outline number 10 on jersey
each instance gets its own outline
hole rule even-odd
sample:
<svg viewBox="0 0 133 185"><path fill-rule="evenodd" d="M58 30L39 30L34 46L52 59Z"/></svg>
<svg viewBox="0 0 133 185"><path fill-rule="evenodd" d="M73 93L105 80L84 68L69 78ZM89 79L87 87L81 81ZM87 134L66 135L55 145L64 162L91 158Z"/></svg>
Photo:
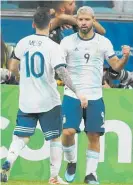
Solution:
<svg viewBox="0 0 133 185"><path fill-rule="evenodd" d="M25 56L26 68L26 77L30 77L31 75L31 74L36 78L37 78L41 77L44 73L44 61L45 63L44 56L43 57L42 53L38 52L33 53L30 57L29 52L30 51L26 52ZM35 68L35 57L38 56L38 60L37 69L38 67L40 72L38 73L36 73Z"/></svg>

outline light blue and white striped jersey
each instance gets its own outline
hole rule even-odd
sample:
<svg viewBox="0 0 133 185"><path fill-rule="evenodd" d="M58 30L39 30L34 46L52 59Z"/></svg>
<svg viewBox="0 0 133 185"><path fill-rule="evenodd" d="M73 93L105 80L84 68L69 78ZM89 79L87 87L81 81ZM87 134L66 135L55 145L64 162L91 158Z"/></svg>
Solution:
<svg viewBox="0 0 133 185"><path fill-rule="evenodd" d="M55 73L55 69L62 65L66 65L64 55L62 51L61 50L60 45L54 42L46 36L42 35L40 35L34 34L36 35L31 35L26 37L21 40L20 40L15 49L15 55L20 61L20 88L19 107L23 112L28 113L33 113L46 112L50 110L56 106L61 104L60 97L59 92L58 94L56 82L54 78Z"/></svg>
<svg viewBox="0 0 133 185"><path fill-rule="evenodd" d="M91 39L87 40L83 40L79 35L80 34L76 33L72 35L64 38L61 42L61 47L63 48L66 59L67 67L68 70L72 80L78 91L87 96L88 100L94 100L98 99L102 97L102 87L103 67L104 59L106 59L107 60L115 55L112 44L111 43L107 38L96 33L94 33L94 35ZM65 94L76 98L75 94L69 89L65 87Z"/></svg>

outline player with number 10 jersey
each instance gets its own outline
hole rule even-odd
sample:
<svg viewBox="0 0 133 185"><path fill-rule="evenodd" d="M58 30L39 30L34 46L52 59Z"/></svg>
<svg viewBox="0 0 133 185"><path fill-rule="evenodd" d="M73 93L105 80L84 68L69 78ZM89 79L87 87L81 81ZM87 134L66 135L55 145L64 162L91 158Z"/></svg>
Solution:
<svg viewBox="0 0 133 185"><path fill-rule="evenodd" d="M78 93L73 85L71 80L65 67L65 60L59 45L51 40L48 36L49 34L50 22L51 18L49 14L45 8L38 8L35 13L33 17L33 22L32 26L36 29L36 34L28 36L20 40L16 47L14 52L12 55L13 57L9 63L9 69L14 75L18 76L19 66L20 63L20 88L19 109L17 115L16 125L13 134L13 138L5 162L3 163L0 175L0 182L8 182L9 173L14 163L22 150L27 144L29 141L31 136L34 135L37 124L39 122L45 139L50 141L50 173L49 184L68 184L61 179L58 175L60 170L62 158L62 147L60 139L60 136L62 132L62 120L61 103L55 79L54 78L55 71L67 86L74 91L81 101L81 103L84 107L84 96L79 94Z"/></svg>
<svg viewBox="0 0 133 185"><path fill-rule="evenodd" d="M21 57L20 66L20 94L19 105L20 109L24 112L33 113L42 112L46 112L50 110L54 107L61 104L60 98L56 86L56 82L54 78L54 72L55 74L54 68L59 66L57 65L66 65L62 54L62 58L60 57L61 53L61 49L60 49L59 45L52 41L46 36L42 35L34 34L35 35L28 36L22 39L17 45L15 49L15 55L19 60Z"/></svg>

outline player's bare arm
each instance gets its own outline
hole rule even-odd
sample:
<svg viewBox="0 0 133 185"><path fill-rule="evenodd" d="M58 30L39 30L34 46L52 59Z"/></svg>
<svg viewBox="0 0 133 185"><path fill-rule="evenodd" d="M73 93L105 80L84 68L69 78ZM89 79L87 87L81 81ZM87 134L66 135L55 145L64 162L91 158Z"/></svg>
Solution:
<svg viewBox="0 0 133 185"><path fill-rule="evenodd" d="M50 31L54 30L55 29L61 25L61 23L59 19L57 18L53 18L52 20L51 18L50 25Z"/></svg>
<svg viewBox="0 0 133 185"><path fill-rule="evenodd" d="M12 58L13 59L10 59L8 63L8 67L9 71L11 71L16 77L16 79L19 83L19 63L20 61L16 59Z"/></svg>
<svg viewBox="0 0 133 185"><path fill-rule="evenodd" d="M72 15L62 14L58 16L58 18L60 21L61 25L64 24L76 25L77 24L75 16Z"/></svg>
<svg viewBox="0 0 133 185"><path fill-rule="evenodd" d="M50 31L54 30L56 28L66 24L71 25L76 25L76 20L73 16L65 14L62 14L58 16L52 19L51 18L51 22Z"/></svg>
<svg viewBox="0 0 133 185"><path fill-rule="evenodd" d="M52 23L51 30L53 30L55 28L64 24L73 25L77 25L76 16L75 14L74 16L72 15L62 14L58 16L54 19L53 19L51 23ZM103 35L107 32L106 31L102 25L96 20L95 20L93 25L96 30L99 34Z"/></svg>
<svg viewBox="0 0 133 185"><path fill-rule="evenodd" d="M103 35L107 32L106 31L102 25L96 20L95 19L93 25L96 30L99 34Z"/></svg>
<svg viewBox="0 0 133 185"><path fill-rule="evenodd" d="M56 73L58 74L60 78L65 84L68 88L70 88L76 95L76 89L72 82L72 81L66 68L64 67L60 67L56 69Z"/></svg>
<svg viewBox="0 0 133 185"><path fill-rule="evenodd" d="M125 46L122 47L122 50L123 56L120 60L117 56L115 56L110 59L108 60L110 61L108 61L111 67L116 71L121 71L119 70L123 69L124 66L127 62L129 57L130 51L130 47L125 45Z"/></svg>
<svg viewBox="0 0 133 185"><path fill-rule="evenodd" d="M76 15L72 16L72 15L61 14L63 15L60 15L59 20L60 18L60 23L63 24L77 25L76 19ZM107 32L106 31L102 25L96 20L95 20L93 24L94 27L99 34L103 35Z"/></svg>
<svg viewBox="0 0 133 185"><path fill-rule="evenodd" d="M67 70L65 67L60 67L56 69L56 72L61 80L63 81L65 85L73 91L79 99L80 99L82 108L86 108L88 104L88 101L85 96L82 95L77 92L75 86L74 86Z"/></svg>

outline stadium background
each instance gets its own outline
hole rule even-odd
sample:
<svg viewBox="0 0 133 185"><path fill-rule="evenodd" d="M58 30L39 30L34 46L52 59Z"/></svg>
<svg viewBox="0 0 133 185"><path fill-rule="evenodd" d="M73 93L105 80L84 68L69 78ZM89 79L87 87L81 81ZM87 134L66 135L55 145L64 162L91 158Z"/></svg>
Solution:
<svg viewBox="0 0 133 185"><path fill-rule="evenodd" d="M124 90L108 89L110 90L105 90L104 97L106 105L106 122L108 126L108 134L106 134L106 139L102 141L103 145L103 156L101 156L101 162L98 171L99 174L103 183L122 183L127 184L125 183L133 184L133 152L132 148L133 126L133 91L129 90ZM35 136L32 137L31 141L28 146L28 147L34 151L27 161L26 153L21 155L21 157L17 161L11 173L11 179L16 180L43 180L47 181L49 174L49 163L48 158L49 154L48 149L48 145L45 149L44 155L46 155L46 159L44 160L43 156L39 158L37 151L43 146L44 141L40 131L37 129ZM117 55L120 57L121 55L121 45L126 44L132 47L130 60L129 61L125 68L130 71L133 71L133 15L129 14L121 15L113 13L113 14L108 10L104 10L104 14L103 11L96 13L96 17L98 18L106 30L106 35L112 42ZM14 45L23 37L28 35L34 33L34 31L31 27L32 20L31 16L33 12L28 10L24 10L21 12L14 11L15 5L13 8L13 3L8 3L8 7L11 10L6 10L7 6L3 3L5 7L3 10L2 15L1 25L2 31L2 36L5 42L9 44ZM2 139L1 150L1 160L5 159L11 138L12 133L15 122L15 118L18 104L18 87L12 86L6 86L2 85L2 112L1 110L2 122L1 128L2 130L1 135ZM82 183L84 175L85 163L82 162L85 157L85 152L86 140L84 134L81 134L78 139L78 148L79 152L78 159L78 168L77 172L76 181ZM66 164L64 161L61 170L61 176L65 175L64 174ZM33 160L29 159L36 158L37 155L39 159ZM117 124L119 131L115 128ZM125 129L125 134L122 129L122 128ZM61 95L62 93L62 89L60 89ZM107 122L110 120L113 122Z"/></svg>

